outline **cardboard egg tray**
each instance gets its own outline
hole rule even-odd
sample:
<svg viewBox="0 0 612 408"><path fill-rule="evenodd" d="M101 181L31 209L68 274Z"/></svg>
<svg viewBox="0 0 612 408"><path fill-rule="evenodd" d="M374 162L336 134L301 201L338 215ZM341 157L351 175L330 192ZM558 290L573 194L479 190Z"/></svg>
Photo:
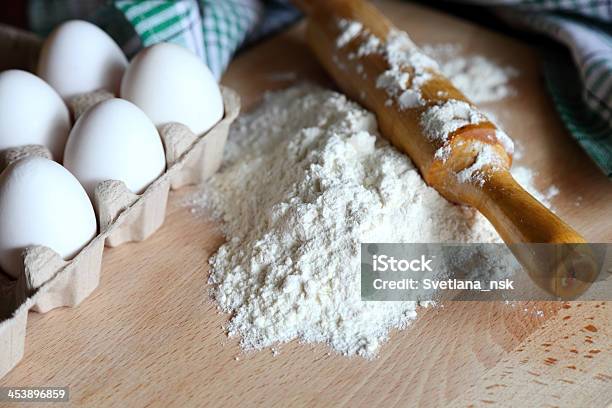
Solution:
<svg viewBox="0 0 612 408"><path fill-rule="evenodd" d="M104 246L114 247L130 241L142 241L155 232L164 222L169 191L186 185L200 183L217 171L222 161L223 151L230 125L238 115L240 108L240 99L234 91L221 87L225 109L224 118L205 134L196 137L184 124L172 123L162 126L159 130L165 149L167 166L165 173L158 178L140 195L131 193L123 182L111 180L100 183L95 190L94 206L98 220L99 234L72 259L66 262L55 252L47 247L37 246L26 248L23 253L24 269L19 278L13 279L0 271L0 378L10 371L23 358L28 314L29 310L45 313L55 308L67 306L72 307L76 306L91 294L99 284ZM98 91L73 99L71 106L75 119L91 105L113 96L105 92ZM23 148L3 152L5 164L31 154L44 155L49 153L40 146L28 146Z"/></svg>

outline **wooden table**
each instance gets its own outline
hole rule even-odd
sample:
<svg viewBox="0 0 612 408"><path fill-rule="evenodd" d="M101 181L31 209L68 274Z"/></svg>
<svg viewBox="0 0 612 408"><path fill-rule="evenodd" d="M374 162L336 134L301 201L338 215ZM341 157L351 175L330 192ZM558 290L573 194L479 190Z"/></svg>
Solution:
<svg viewBox="0 0 612 408"><path fill-rule="evenodd" d="M406 331L394 333L375 361L333 355L326 346L307 346L294 343L279 346L280 354L274 357L270 351L242 355L235 339L227 339L223 328L229 316L218 313L207 295L208 258L224 240L214 225L196 218L180 204L189 189L172 194L167 221L161 230L146 242L106 250L102 281L97 291L78 308L57 310L30 318L24 360L0 382L0 386L70 386L71 404L90 406L223 406L261 404L267 406L460 406L477 405L600 407L612 400L611 309L610 302L572 302L567 304L535 302L505 304L459 302L421 311L415 323ZM591 241L612 242L612 187L563 128L546 93L534 51L522 43L416 5L384 1L380 7L399 27L407 30L418 43L461 43L467 53L477 53L520 69L521 76L512 82L519 95L486 107L495 112L509 133L525 147L523 163L538 172L537 187L558 186L561 194L552 202L557 212ZM245 107L253 106L265 90L287 87L295 78L330 84L302 42L299 26L241 54L232 64L222 82L241 93Z"/></svg>

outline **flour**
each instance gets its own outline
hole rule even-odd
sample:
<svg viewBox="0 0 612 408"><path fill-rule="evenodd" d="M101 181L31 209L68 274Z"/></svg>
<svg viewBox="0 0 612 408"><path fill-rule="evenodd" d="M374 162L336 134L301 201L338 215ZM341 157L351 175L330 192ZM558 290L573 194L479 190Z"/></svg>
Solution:
<svg viewBox="0 0 612 408"><path fill-rule="evenodd" d="M382 55L389 64L389 69L382 73L376 80L377 88L385 90L389 97L384 105L391 107L395 101L400 110L415 108L425 104L421 91L421 87L432 78L431 71L438 70L438 64L432 59L420 51L406 33L395 29L390 31L385 42L368 31L361 23L344 19L340 19L337 26L341 31L336 40L337 49L341 49L356 37L361 37L361 43L356 53L352 52L348 54L348 58L352 60L374 54ZM346 69L346 65L341 63L335 54L331 59L342 69ZM363 72L359 68L361 64L356 64L356 70L359 75Z"/></svg>
<svg viewBox="0 0 612 408"><path fill-rule="evenodd" d="M408 73L400 70L387 70L377 78L376 84L377 88L381 88L385 89L388 95L396 98L401 110L415 107L423 105L424 101L419 90L415 86L419 83L413 80L410 90L406 87L410 77ZM389 105L393 105L393 101L390 97L389 101Z"/></svg>
<svg viewBox="0 0 612 408"><path fill-rule="evenodd" d="M437 141L446 142L451 133L465 126L472 124L477 124L486 121L486 117L475 108L466 102L451 99L440 105L434 105L427 109L421 116L421 126L425 134L430 140Z"/></svg>
<svg viewBox="0 0 612 408"><path fill-rule="evenodd" d="M343 31L341 35L337 38L336 43L336 47L342 47L349 43L351 40L359 34L363 27L363 25L356 21L352 21L345 19L340 19L338 23L340 27Z"/></svg>
<svg viewBox="0 0 612 408"><path fill-rule="evenodd" d="M502 130L501 130L499 126L496 122L493 122L497 128L495 132L495 136L497 140L509 155L514 155L516 150L514 141Z"/></svg>
<svg viewBox="0 0 612 408"><path fill-rule="evenodd" d="M363 57L375 53L379 51L381 46L381 42L379 38L375 36L371 35L367 35L366 40L362 43L358 49L357 53L357 57Z"/></svg>
<svg viewBox="0 0 612 408"><path fill-rule="evenodd" d="M392 29L388 34L384 48L383 54L391 66L396 69L410 67L415 70L416 76L429 70L434 71L439 70L439 66L437 62L421 51L412 41L406 32L396 29Z"/></svg>
<svg viewBox="0 0 612 408"><path fill-rule="evenodd" d="M451 99L441 104L431 106L424 111L421 116L421 127L424 135L433 141L441 142L442 146L435 153L435 158L445 161L450 157L453 148L450 143L450 135L457 130L469 125L476 125L490 120L481 112L467 102ZM483 185L488 173L480 171L486 167L494 169L504 167L504 162L493 145L481 142L472 142L471 147L475 148L476 156L474 163L456 174L457 180L462 183L475 182ZM513 142L501 129L495 129L495 135L497 140L510 155L514 151ZM459 140L459 144L464 143Z"/></svg>
<svg viewBox="0 0 612 408"><path fill-rule="evenodd" d="M425 184L412 162L378 135L375 117L340 94L310 86L300 86L269 95L259 109L239 119L231 131L223 169L189 202L197 209L204 209L222 219L227 241L211 259L210 281L220 310L233 314L226 330L230 336L238 336L244 350L260 349L296 339L308 343L326 343L337 353L373 357L392 329L404 329L416 317L419 306L416 302L361 302L360 297L360 242L502 242L487 220L473 209L451 204ZM494 270L500 267L491 259L485 266Z"/></svg>
<svg viewBox="0 0 612 408"><path fill-rule="evenodd" d="M523 166L514 166L511 170L512 176L522 185L525 190L546 206L552 208L551 203L552 201L560 192L557 186L551 185L543 192L537 189L534 184L534 179L537 174L527 167Z"/></svg>
<svg viewBox="0 0 612 408"><path fill-rule="evenodd" d="M406 89L409 78L409 74L407 72L388 70L379 76L376 81L376 87L385 89L389 96L398 96Z"/></svg>
<svg viewBox="0 0 612 408"><path fill-rule="evenodd" d="M478 152L476 159L472 165L458 172L457 177L461 183L465 183L469 181L473 181L478 182L481 186L485 181L485 175L480 171L486 166L492 167L494 168L502 165L503 163L498 153L492 145L485 143L478 143L477 141L476 145Z"/></svg>
<svg viewBox="0 0 612 408"><path fill-rule="evenodd" d="M443 75L450 79L452 83L472 101L476 103L496 102L516 94L516 90L511 86L510 81L519 75L518 70L510 66L504 66L482 55L461 55L463 49L459 44L444 44L426 45L422 47L424 53L435 59L439 64L440 70Z"/></svg>
<svg viewBox="0 0 612 408"><path fill-rule="evenodd" d="M386 59L391 68L379 76L379 80L384 77L400 77L404 82L402 88L402 92L396 92L396 85L388 82L383 87L377 82L377 88L384 88L389 96L396 100L400 110L415 108L425 105L425 101L421 92L421 87L432 78L431 72L438 69L437 63L422 53L410 39L406 33L400 31L392 30L389 34L386 43L380 52ZM411 70L411 76L406 72L409 67ZM409 81L409 86L405 83Z"/></svg>

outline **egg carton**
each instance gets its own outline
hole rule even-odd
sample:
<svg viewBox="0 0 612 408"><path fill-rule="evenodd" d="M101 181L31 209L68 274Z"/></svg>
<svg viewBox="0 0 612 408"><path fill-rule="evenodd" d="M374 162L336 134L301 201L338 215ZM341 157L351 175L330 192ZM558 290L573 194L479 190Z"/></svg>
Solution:
<svg viewBox="0 0 612 408"><path fill-rule="evenodd" d="M128 190L123 182L112 180L102 182L95 188L94 203L98 220L99 234L70 261L65 261L52 249L41 246L27 247L23 253L23 271L17 279L12 279L0 272L0 378L7 374L22 359L24 351L28 311L44 313L59 307L75 307L91 294L99 284L104 246L114 247L130 241L142 241L155 232L164 222L169 191L187 185L200 183L217 171L221 163L230 125L238 115L241 101L235 91L222 87L225 114L223 119L202 136L195 136L184 124L172 123L162 126L159 130L165 148L167 167L165 173L158 178L139 196ZM89 107L113 96L107 92L99 91L80 96L70 102L75 119ZM27 146L22 148L3 152L5 164L29 155L51 156L42 146Z"/></svg>

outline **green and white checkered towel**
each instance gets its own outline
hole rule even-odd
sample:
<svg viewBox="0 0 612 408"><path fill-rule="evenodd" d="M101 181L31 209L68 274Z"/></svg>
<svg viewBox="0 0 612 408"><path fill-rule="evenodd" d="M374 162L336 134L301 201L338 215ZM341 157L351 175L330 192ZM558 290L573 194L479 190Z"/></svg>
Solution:
<svg viewBox="0 0 612 408"><path fill-rule="evenodd" d="M124 13L127 20L131 23L145 47L156 43L168 41L182 45L191 50L204 59L215 76L219 78L236 49L243 43L263 14L263 6L260 2L251 0L226 0L222 1L208 0L185 0L176 2L144 0L115 0L115 6Z"/></svg>
<svg viewBox="0 0 612 408"><path fill-rule="evenodd" d="M286 0L30 0L30 20L33 29L42 34L48 33L57 23L70 18L86 18L102 27L119 43L129 56L142 47L159 42L173 42L189 48L203 59L217 78L221 76L235 52L242 46L297 19L300 15ZM495 8L501 17L519 27L546 34L566 46L570 51L574 64L564 56L545 58L545 70L548 86L559 114L572 135L608 177L612 177L612 2L608 0L462 0Z"/></svg>

